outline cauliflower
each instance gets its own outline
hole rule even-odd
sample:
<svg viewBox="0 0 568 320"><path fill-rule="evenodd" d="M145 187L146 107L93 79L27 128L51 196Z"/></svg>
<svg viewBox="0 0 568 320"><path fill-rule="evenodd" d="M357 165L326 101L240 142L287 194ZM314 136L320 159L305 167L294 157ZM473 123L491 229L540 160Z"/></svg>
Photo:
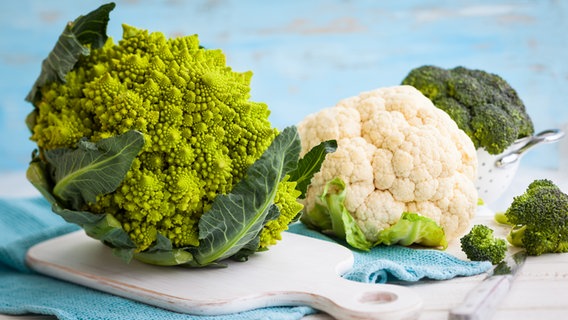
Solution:
<svg viewBox="0 0 568 320"><path fill-rule="evenodd" d="M389 239L395 237L397 243L423 243L434 244L426 233L412 236L415 241L391 232L404 214L415 213L425 218L417 220L431 226L433 221L442 228L445 238L439 238L438 245L445 246L445 242L456 238L467 229L476 209L478 196L474 183L477 172L477 160L476 149L470 139L445 112L435 107L431 101L413 87L403 85L373 90L341 101L335 106L309 115L297 125L302 143L302 154L322 141L337 139L337 151L327 155L319 172L314 175L304 200L305 207L302 221L309 226L344 237L355 247L366 248L379 243L393 244ZM345 196L337 203L330 200L332 194L340 195L343 191ZM338 211L345 211L341 219L334 218ZM345 184L345 190L337 183L338 179ZM404 229L397 226L396 230Z"/></svg>

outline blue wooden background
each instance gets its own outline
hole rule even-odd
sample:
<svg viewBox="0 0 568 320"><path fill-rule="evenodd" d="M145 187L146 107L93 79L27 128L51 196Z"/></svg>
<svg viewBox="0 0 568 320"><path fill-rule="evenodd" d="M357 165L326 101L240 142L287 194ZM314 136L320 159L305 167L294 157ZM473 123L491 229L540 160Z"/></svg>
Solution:
<svg viewBox="0 0 568 320"><path fill-rule="evenodd" d="M112 12L108 33L115 39L120 39L122 23L174 36L198 33L203 45L212 48L220 48L226 53L229 65L238 71L253 70L252 100L267 102L272 111L272 122L280 128L297 122L309 113L334 105L340 99L382 86L397 85L412 68L426 64L450 67L461 65L500 74L516 89L524 101L534 121L537 130L560 127L568 122L568 1L504 0L460 1L409 0L375 1L319 0L304 1L298 0L274 1L171 0L167 1L126 0L117 2L117 8ZM52 48L66 22L99 6L103 1L57 0L20 0L0 2L0 172L25 170L34 146L28 139L29 134L24 124L24 117L33 108L23 100L39 72L41 62ZM523 161L523 165L554 168L560 164L559 145L547 145L534 149Z"/></svg>

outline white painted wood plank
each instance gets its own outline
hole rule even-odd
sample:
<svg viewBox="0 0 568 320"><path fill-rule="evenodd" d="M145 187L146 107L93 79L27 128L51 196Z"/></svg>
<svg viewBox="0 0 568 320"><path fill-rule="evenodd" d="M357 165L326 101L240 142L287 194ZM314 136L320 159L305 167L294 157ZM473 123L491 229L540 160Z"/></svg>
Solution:
<svg viewBox="0 0 568 320"><path fill-rule="evenodd" d="M568 304L566 298L568 294L568 254L546 254L536 257L528 257L526 262L501 305L496 312L493 319L500 320L539 319L568 319ZM471 290L481 281L485 278L485 274L471 277L457 278L445 281L422 281L417 284L411 284L407 285L424 299L424 308L420 316L419 320L438 320L447 319L449 310L461 302L467 294ZM497 236L505 237L508 229L495 223L491 212L481 210L474 220L472 224L482 223L490 226L494 229ZM466 259L460 247L459 241L452 241L446 251L460 258Z"/></svg>

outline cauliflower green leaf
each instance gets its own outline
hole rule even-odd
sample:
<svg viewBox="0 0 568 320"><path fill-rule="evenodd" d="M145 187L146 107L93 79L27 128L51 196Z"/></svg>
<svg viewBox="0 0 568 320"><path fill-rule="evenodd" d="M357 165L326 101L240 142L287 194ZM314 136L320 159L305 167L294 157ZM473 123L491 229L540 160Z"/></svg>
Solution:
<svg viewBox="0 0 568 320"><path fill-rule="evenodd" d="M367 240L363 232L354 219L345 207L344 203L347 188L345 182L339 178L335 178L327 183L315 207L312 211L309 216L302 216L302 222L309 226L316 226L324 233L333 235L341 239L345 239L348 244L358 249L368 251L374 245Z"/></svg>
<svg viewBox="0 0 568 320"><path fill-rule="evenodd" d="M433 220L429 218L416 213L406 212L402 213L400 219L393 225L378 232L376 242L369 241L360 227L344 205L347 188L345 182L340 178L336 177L327 183L313 210L307 215L302 216L302 222L323 232L345 240L350 245L355 248L366 251L377 245L393 245L397 244L405 246L416 244L431 247L439 247L443 249L447 248L447 240L443 228Z"/></svg>
<svg viewBox="0 0 568 320"><path fill-rule="evenodd" d="M378 240L378 244L390 245L397 244L407 246L414 244L430 247L439 247L446 250L448 243L443 228L433 220L417 213L409 212L404 212L396 223L392 226L379 232Z"/></svg>

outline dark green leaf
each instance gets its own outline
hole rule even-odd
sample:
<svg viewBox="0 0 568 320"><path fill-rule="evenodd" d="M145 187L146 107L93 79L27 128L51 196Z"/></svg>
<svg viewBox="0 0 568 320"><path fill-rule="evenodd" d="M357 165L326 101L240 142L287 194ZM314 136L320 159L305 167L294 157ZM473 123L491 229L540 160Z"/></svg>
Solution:
<svg viewBox="0 0 568 320"><path fill-rule="evenodd" d="M38 89L47 84L56 81L65 82L65 78L68 72L73 69L80 56L90 54L90 48L99 48L103 46L107 39L106 31L110 13L115 7L115 3L108 3L91 12L84 16L80 16L72 22L68 23L59 38L55 46L43 62L41 72L28 95L27 94L26 100L33 103L38 99Z"/></svg>
<svg viewBox="0 0 568 320"><path fill-rule="evenodd" d="M148 249L142 252L134 253L133 257L138 260L149 264L165 266L169 266L185 264L193 260L193 255L183 248L174 249L171 240L170 240L158 232L156 242Z"/></svg>
<svg viewBox="0 0 568 320"><path fill-rule="evenodd" d="M76 211L63 208L57 203L53 203L52 210L68 222L76 224L82 227L88 236L103 242L112 248L118 249L112 252L121 257L127 262L131 259L134 250L136 246L122 227L121 223L111 214L97 214L86 211Z"/></svg>
<svg viewBox="0 0 568 320"><path fill-rule="evenodd" d="M32 133L37 122L38 110L37 108L34 108L34 110L28 114L25 120L26 126Z"/></svg>
<svg viewBox="0 0 568 320"><path fill-rule="evenodd" d="M336 140L330 140L319 143L319 145L311 149L304 157L299 160L297 168L289 173L290 177L290 181L296 181L297 183L296 189L301 192L300 198L304 199L308 187L314 174L320 171L321 166L327 154L335 152L337 148L337 144Z"/></svg>
<svg viewBox="0 0 568 320"><path fill-rule="evenodd" d="M129 263L132 259L134 256L134 251L133 249L113 248L112 251L114 256L121 258L125 263Z"/></svg>
<svg viewBox="0 0 568 320"><path fill-rule="evenodd" d="M77 211L84 203L94 203L97 196L112 192L120 185L135 158L143 146L144 142L143 134L136 131L130 131L121 135L101 140L96 143L82 141L76 149L63 148L45 151L45 158L50 167L51 178L54 183L52 194L66 206Z"/></svg>
<svg viewBox="0 0 568 320"><path fill-rule="evenodd" d="M72 33L82 45L89 45L93 48L101 48L106 42L108 37L106 33L110 13L115 7L115 3L111 2L100 6L100 7L83 16L78 17L75 21L71 23L71 29Z"/></svg>
<svg viewBox="0 0 568 320"><path fill-rule="evenodd" d="M82 227L86 225L94 225L98 223L105 218L103 214L96 214L91 212L85 211L78 211L67 209L62 207L57 203L52 204L52 211L56 213L62 217L65 221L76 224Z"/></svg>
<svg viewBox="0 0 568 320"><path fill-rule="evenodd" d="M169 251L173 249L173 246L170 240L164 236L160 233L158 233L157 236L156 243L151 247L147 250L144 252L153 253L151 252L165 251Z"/></svg>
<svg viewBox="0 0 568 320"><path fill-rule="evenodd" d="M193 256L188 252L182 249L175 249L167 251L157 251L149 253L145 252L135 253L134 258L142 262L155 265L166 266L172 266L186 264L190 263L193 259Z"/></svg>
<svg viewBox="0 0 568 320"><path fill-rule="evenodd" d="M95 239L100 240L116 250L112 251L127 262L132 258L133 252L136 247L128 235L123 229L121 223L113 216L109 214L96 214L91 212L78 210L73 210L65 208L52 194L53 186L51 179L48 174L46 163L42 162L35 153L27 171L27 178L52 205L52 211L62 217L65 221L78 225L84 229L87 235Z"/></svg>
<svg viewBox="0 0 568 320"><path fill-rule="evenodd" d="M93 238L101 240L109 246L113 248L118 248L122 249L129 248L132 250L135 250L137 246L126 232L121 226L112 226L104 225L103 227L97 226L92 229L86 226L85 229L88 235L96 235ZM101 235L97 235L96 233L90 230L99 231ZM116 219L112 215L106 214L107 218L112 216L112 219ZM109 220L105 219L104 218L103 222L105 223Z"/></svg>
<svg viewBox="0 0 568 320"><path fill-rule="evenodd" d="M254 239L250 241L244 246L235 254L231 258L232 260L243 262L248 260L248 256L252 255L259 250L260 242L260 232ZM280 212L277 206L273 204L271 206L263 224L264 226L269 221L277 219L280 215Z"/></svg>
<svg viewBox="0 0 568 320"><path fill-rule="evenodd" d="M253 254L258 250L260 243L260 237L259 235L256 237L239 250L237 253L232 256L231 257L232 260L240 262L244 262L248 261L248 257Z"/></svg>
<svg viewBox="0 0 568 320"><path fill-rule="evenodd" d="M249 169L245 178L240 181L229 194L216 196L211 209L202 216L199 222L200 237L200 244L194 255L196 265L207 265L230 257L237 253L257 237L270 213L275 213L271 209L277 190L277 186L286 173L294 169L297 163L301 146L296 128L292 126L285 129L277 136L269 147L264 153Z"/></svg>
<svg viewBox="0 0 568 320"><path fill-rule="evenodd" d="M152 265L170 266L184 264L193 260L193 255L183 248L174 249L170 240L158 232L156 243L147 250L140 252L134 254L134 258L145 263L154 264Z"/></svg>
<svg viewBox="0 0 568 320"><path fill-rule="evenodd" d="M47 173L46 165L34 156L34 160L30 164L27 170L26 175L27 180L46 198L51 205L55 204L56 200L51 193L53 186Z"/></svg>

